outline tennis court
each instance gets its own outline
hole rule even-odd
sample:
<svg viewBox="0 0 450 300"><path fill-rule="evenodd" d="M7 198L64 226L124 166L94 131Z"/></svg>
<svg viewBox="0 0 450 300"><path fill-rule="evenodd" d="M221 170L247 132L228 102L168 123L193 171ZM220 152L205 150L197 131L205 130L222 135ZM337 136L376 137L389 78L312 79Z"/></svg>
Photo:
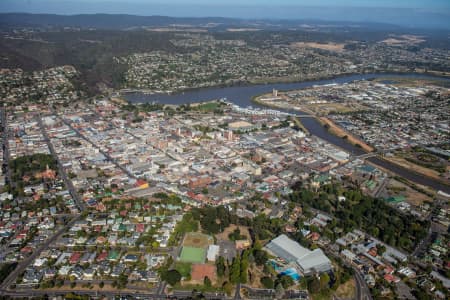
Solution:
<svg viewBox="0 0 450 300"><path fill-rule="evenodd" d="M205 249L192 247L186 246L185 245L182 249L179 259L183 262L199 263L203 263L205 259L206 251Z"/></svg>

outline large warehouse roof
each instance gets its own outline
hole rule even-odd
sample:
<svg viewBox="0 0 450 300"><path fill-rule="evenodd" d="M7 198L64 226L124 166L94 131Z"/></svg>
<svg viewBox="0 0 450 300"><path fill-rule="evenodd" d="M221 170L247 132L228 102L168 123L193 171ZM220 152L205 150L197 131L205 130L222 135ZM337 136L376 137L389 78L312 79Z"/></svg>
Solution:
<svg viewBox="0 0 450 300"><path fill-rule="evenodd" d="M304 273L309 273L313 270L317 271L318 272L323 272L328 271L331 267L331 262L321 249L315 249L315 250L311 252L297 261L298 264Z"/></svg>
<svg viewBox="0 0 450 300"><path fill-rule="evenodd" d="M283 234L275 238L265 247L275 254L280 257L287 261L296 261L301 258L310 253L310 250L306 249L296 242L287 237L287 236Z"/></svg>
<svg viewBox="0 0 450 300"><path fill-rule="evenodd" d="M265 248L267 249L275 255L289 262L296 262L303 274L308 275L315 272L328 272L331 268L331 262L321 249L316 249L313 251L303 247L299 244L293 240L292 240L283 234L279 236L266 245Z"/></svg>

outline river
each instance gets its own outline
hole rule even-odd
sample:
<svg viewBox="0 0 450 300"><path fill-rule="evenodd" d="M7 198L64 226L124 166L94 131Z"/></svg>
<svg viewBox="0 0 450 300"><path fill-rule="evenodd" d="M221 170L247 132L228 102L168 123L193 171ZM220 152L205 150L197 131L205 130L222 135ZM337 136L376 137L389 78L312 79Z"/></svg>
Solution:
<svg viewBox="0 0 450 300"><path fill-rule="evenodd" d="M450 78L446 78L423 74L404 74L387 73L383 74L362 74L343 76L332 79L309 81L294 83L262 84L245 86L219 87L196 89L174 94L146 94L138 92L127 93L122 96L132 103L139 103L154 102L166 104L174 104L178 105L224 98L242 107L263 107L251 101L254 96L270 92L274 89L283 91L299 89L311 87L316 85L339 84L348 83L357 80L384 78L395 78L430 79L436 79L450 82ZM449 193L450 193L450 187L444 184L430 178L422 176L402 167L377 158L370 158L369 161L388 170L416 183ZM348 151L354 155L360 155L365 153L362 149L355 147L344 140L330 133L314 118L301 118L302 122L306 129L312 134ZM303 115L307 113L296 111L288 111L290 112Z"/></svg>

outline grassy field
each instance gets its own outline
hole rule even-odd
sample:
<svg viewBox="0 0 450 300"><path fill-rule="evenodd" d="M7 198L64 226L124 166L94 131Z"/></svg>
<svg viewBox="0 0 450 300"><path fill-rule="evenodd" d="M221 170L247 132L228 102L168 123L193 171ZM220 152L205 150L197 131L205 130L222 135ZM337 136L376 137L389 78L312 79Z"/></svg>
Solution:
<svg viewBox="0 0 450 300"><path fill-rule="evenodd" d="M229 238L229 234L233 232L235 229L239 228L240 232L240 234L245 236L248 238L250 238L251 237L249 231L248 232L248 227L244 226L239 226L239 227L233 224L228 227L221 233L216 235L216 238L219 240L228 240Z"/></svg>
<svg viewBox="0 0 450 300"><path fill-rule="evenodd" d="M209 102L192 104L191 105L192 108L196 108L194 109L200 111L205 112L213 112L221 108L222 104L218 102L214 101Z"/></svg>
<svg viewBox="0 0 450 300"><path fill-rule="evenodd" d="M435 79L422 79L408 78L404 78L392 76L389 76L385 77L374 79L375 82L379 82L392 81L394 85L406 87L422 87L425 85L433 85L447 87L449 86L447 82L445 80ZM445 73L429 71L428 74L432 75L443 76L449 76L450 74L450 73Z"/></svg>
<svg viewBox="0 0 450 300"><path fill-rule="evenodd" d="M175 269L184 277L186 277L190 275L191 271L191 263L177 262L175 265Z"/></svg>
<svg viewBox="0 0 450 300"><path fill-rule="evenodd" d="M183 262L198 263L202 263L204 262L206 253L205 249L192 247L184 246L182 249L180 256L180 260Z"/></svg>
<svg viewBox="0 0 450 300"><path fill-rule="evenodd" d="M433 199L427 195L414 190L405 184L394 179L391 179L387 187L390 196L403 195L405 196L407 202L415 206L419 206L425 202L425 201L430 202L434 201L433 200Z"/></svg>
<svg viewBox="0 0 450 300"><path fill-rule="evenodd" d="M367 110L368 108L362 105L355 102L356 103L352 103L348 102L350 103L325 103L305 104L304 107L313 112L317 115L327 115L331 113L346 113L360 111Z"/></svg>

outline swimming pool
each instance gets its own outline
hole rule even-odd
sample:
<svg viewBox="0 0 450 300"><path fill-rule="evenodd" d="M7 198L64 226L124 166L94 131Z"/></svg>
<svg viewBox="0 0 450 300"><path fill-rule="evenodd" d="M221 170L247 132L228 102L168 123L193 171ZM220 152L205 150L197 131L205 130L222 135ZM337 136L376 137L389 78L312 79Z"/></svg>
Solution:
<svg viewBox="0 0 450 300"><path fill-rule="evenodd" d="M283 276L286 275L291 277L294 281L298 281L301 277L300 276L295 268L289 268L285 270L279 273L279 274Z"/></svg>
<svg viewBox="0 0 450 300"><path fill-rule="evenodd" d="M273 260L269 260L270 265L273 267L276 272L280 272L282 270L282 266L280 266L277 262Z"/></svg>

